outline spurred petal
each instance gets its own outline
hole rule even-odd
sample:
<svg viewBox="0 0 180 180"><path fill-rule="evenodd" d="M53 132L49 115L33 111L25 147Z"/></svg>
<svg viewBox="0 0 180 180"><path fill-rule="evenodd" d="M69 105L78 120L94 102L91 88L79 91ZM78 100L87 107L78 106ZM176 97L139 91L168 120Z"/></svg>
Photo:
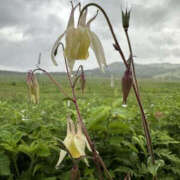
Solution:
<svg viewBox="0 0 180 180"><path fill-rule="evenodd" d="M67 153L66 151L62 150L60 152L59 159L56 165L56 169L58 167L63 160Z"/></svg>
<svg viewBox="0 0 180 180"><path fill-rule="evenodd" d="M71 133L70 125L71 127L70 121L70 117L68 117L67 120L67 135L65 136L69 136Z"/></svg>
<svg viewBox="0 0 180 180"><path fill-rule="evenodd" d="M72 4L72 9L71 9L70 17L69 16L68 25L67 25L67 29L71 27L74 27L74 12L76 8L79 5L76 5L75 7L73 7L73 4ZM72 3L72 2L71 2Z"/></svg>
<svg viewBox="0 0 180 180"><path fill-rule="evenodd" d="M64 34L65 36L66 30L64 33L60 35L53 46L53 47L51 51L51 59L53 63L53 64L57 66L58 65L55 59L56 54L57 56L57 51L62 38L63 38Z"/></svg>
<svg viewBox="0 0 180 180"><path fill-rule="evenodd" d="M71 120L73 119L69 119L71 132L72 135L75 135L75 126L73 121Z"/></svg>
<svg viewBox="0 0 180 180"><path fill-rule="evenodd" d="M93 32L89 30L89 35L91 42L91 48L92 48L94 52L98 63L101 70L104 71L104 67L106 67L107 66L105 56L103 47L97 35Z"/></svg>
<svg viewBox="0 0 180 180"><path fill-rule="evenodd" d="M72 74L75 62L75 60L71 60L67 59L68 66L71 74Z"/></svg>
<svg viewBox="0 0 180 180"><path fill-rule="evenodd" d="M86 9L82 15L81 16L80 18L79 16L79 22L78 26L86 26L86 22L87 12L89 10Z"/></svg>

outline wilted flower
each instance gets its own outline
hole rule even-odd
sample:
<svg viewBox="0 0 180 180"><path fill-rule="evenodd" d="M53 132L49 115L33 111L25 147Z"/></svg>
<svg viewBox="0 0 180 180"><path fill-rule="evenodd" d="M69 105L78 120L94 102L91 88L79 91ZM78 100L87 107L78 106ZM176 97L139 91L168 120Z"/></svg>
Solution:
<svg viewBox="0 0 180 180"><path fill-rule="evenodd" d="M82 131L82 130L81 126L79 122L77 124L77 129L75 129L75 126L73 122L69 117L67 120L67 134L63 142L65 146L69 152L71 154L72 158L77 159L85 156L85 150L86 146L91 152L91 149L87 140ZM56 165L56 167L58 167L66 155L68 153L64 150L61 150L60 153L59 159ZM88 165L88 161L85 159L84 159L86 164Z"/></svg>
<svg viewBox="0 0 180 180"><path fill-rule="evenodd" d="M57 53L57 49L64 35L66 36L65 39L66 44L65 45L64 55L67 59L70 70L72 72L74 65L75 61L78 60L86 60L89 56L89 52L88 52L90 45L94 52L99 65L101 70L103 70L105 65L106 66L107 66L103 48L101 43L98 37L95 33L90 30L90 25L92 21L96 18L97 14L87 22L86 21L87 11L86 9L80 18L79 16L79 22L77 26L78 27L75 27L74 22L74 12L77 7L77 6L73 7L72 5L72 8L67 27L64 33L61 35L59 37L56 41L52 49L51 56L52 60L55 65L57 65L56 60L55 62L55 57Z"/></svg>
<svg viewBox="0 0 180 180"><path fill-rule="evenodd" d="M32 71L30 71L30 73L29 71L27 75L27 79L26 81L28 86L29 94L31 102L35 103L33 104L38 104L39 102L39 85L36 77Z"/></svg>

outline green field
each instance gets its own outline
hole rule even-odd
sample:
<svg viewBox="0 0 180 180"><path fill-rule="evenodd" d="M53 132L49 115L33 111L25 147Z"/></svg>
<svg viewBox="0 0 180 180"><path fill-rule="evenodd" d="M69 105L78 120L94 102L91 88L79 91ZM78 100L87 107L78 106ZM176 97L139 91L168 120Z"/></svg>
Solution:
<svg viewBox="0 0 180 180"><path fill-rule="evenodd" d="M147 118L150 126L153 146L156 162L155 166L152 165L147 149L139 109L132 90L128 99L128 105L126 108L122 107L121 79L115 81L115 88L110 88L110 79L87 78L85 92L83 95L77 85L77 90L78 102L83 119L87 126L88 131L98 150L109 170L114 180L124 179L128 172L133 180L149 180L157 173L158 179L165 180L180 180L180 174L180 83L174 82L163 82L147 80L140 81L140 89L141 97ZM66 117L70 112L74 121L76 118L76 112L73 103L67 108L67 101L54 85L45 77L38 77L40 85L40 104L34 105L29 101L25 79L25 76L0 77L0 180L69 180L69 173L72 167L71 159L66 156L59 169L55 169L59 154L60 149L55 138L56 137L63 140L66 134ZM86 166L82 160L80 163L81 180L97 180L96 168L93 163L93 159L89 159L90 167ZM65 77L60 77L56 76L57 80L62 84L66 91L71 95L71 91ZM87 151L87 154L91 157L91 153Z"/></svg>

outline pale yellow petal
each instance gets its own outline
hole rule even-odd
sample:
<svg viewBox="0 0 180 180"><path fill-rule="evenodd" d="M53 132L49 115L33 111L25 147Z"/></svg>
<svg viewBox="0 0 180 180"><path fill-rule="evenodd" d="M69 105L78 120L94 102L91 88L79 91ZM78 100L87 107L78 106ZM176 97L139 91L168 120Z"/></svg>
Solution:
<svg viewBox="0 0 180 180"><path fill-rule="evenodd" d="M61 150L59 155L59 159L56 165L56 168L60 165L67 153L66 151L62 150Z"/></svg>
<svg viewBox="0 0 180 180"><path fill-rule="evenodd" d="M105 56L103 47L97 35L93 32L89 30L89 35L91 42L91 48L92 48L94 52L98 63L101 70L104 71L104 67L106 67L107 66Z"/></svg>
<svg viewBox="0 0 180 180"><path fill-rule="evenodd" d="M79 152L81 156L85 156L85 147L86 143L85 142L84 135L78 135L78 134L74 137L74 141L75 145Z"/></svg>
<svg viewBox="0 0 180 180"><path fill-rule="evenodd" d="M85 143L87 148L91 153L92 151L88 141L87 140L85 136Z"/></svg>
<svg viewBox="0 0 180 180"><path fill-rule="evenodd" d="M75 126L73 121L71 120L73 119L69 119L71 132L72 136L75 135Z"/></svg>
<svg viewBox="0 0 180 180"><path fill-rule="evenodd" d="M87 159L88 158L84 158L85 165L86 164L89 168L89 163Z"/></svg>
<svg viewBox="0 0 180 180"><path fill-rule="evenodd" d="M65 57L70 61L71 60L84 60L88 58L89 57L89 53L88 51L90 44L90 39L88 33L88 28L80 27L76 28L72 28L68 29L68 30L66 34L66 45L64 53Z"/></svg>
<svg viewBox="0 0 180 180"><path fill-rule="evenodd" d="M67 32L63 32L65 33L61 34L55 42L55 44L54 44L52 49L51 52L51 59L53 63L53 64L57 66L58 65L55 59L55 57L57 50L58 47L60 42L61 42L61 40L65 34Z"/></svg>
<svg viewBox="0 0 180 180"><path fill-rule="evenodd" d="M70 75L71 74L73 73L74 63L75 65L75 60L71 60L67 59L68 66L70 71Z"/></svg>

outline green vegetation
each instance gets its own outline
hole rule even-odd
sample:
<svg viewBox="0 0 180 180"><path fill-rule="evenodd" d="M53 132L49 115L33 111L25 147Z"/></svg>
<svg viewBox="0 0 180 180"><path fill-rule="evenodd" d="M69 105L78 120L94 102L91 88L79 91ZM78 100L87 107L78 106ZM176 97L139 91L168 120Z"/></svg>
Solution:
<svg viewBox="0 0 180 180"><path fill-rule="evenodd" d="M158 179L167 180L180 180L180 136L180 83L160 82L144 81L140 82L140 91L147 118L150 124L153 146L155 154L156 165L152 165L147 150L140 114L133 92L132 91L128 99L128 105L125 109L121 106L122 98L120 83L120 79L115 81L115 88L110 88L110 79L87 79L86 84L85 94L81 95L81 90L77 89L79 107L82 114L83 119L87 126L90 136L96 143L95 145L115 180L123 179L129 173L133 180L152 179L152 175L158 174ZM45 77L39 77L40 87L40 105L34 105L29 102L25 80L26 77L19 76L15 77L1 78L0 95L0 180L69 180L69 173L72 167L71 159L67 156L59 168L55 169L59 154L60 149L55 137L63 140L66 134L66 117L68 113L72 113L72 117L75 121L76 116L76 112L73 104L67 107L67 101L53 84ZM96 170L92 160L93 159L89 159L90 167L87 167L84 162L80 162L81 180L96 180ZM61 82L66 91L71 95L71 90L66 82L65 77L55 77ZM89 156L92 153L87 152Z"/></svg>

